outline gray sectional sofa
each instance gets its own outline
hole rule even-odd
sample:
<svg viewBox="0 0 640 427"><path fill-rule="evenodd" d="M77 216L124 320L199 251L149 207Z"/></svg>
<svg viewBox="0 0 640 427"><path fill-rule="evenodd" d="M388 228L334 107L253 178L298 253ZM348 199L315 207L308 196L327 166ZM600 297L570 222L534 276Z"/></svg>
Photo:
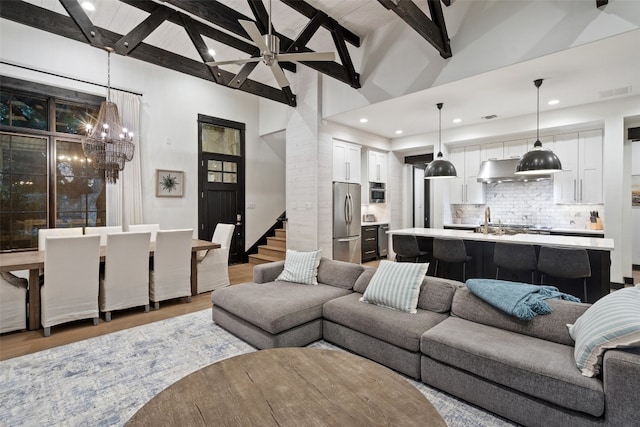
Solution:
<svg viewBox="0 0 640 427"><path fill-rule="evenodd" d="M318 285L312 286L274 280L283 269L284 261L254 267L254 282L215 290L212 294L212 317L216 323L258 348L304 346L321 338L523 425L540 426L640 426L640 349L610 350L605 353L602 376L594 378L583 377L576 367L573 354L574 346L566 325L575 321L590 305L557 300L548 300L553 310L551 314L539 316L528 322L519 320L489 305L472 294L463 283L427 276L421 286L417 314L409 314L359 301L376 269L322 258L318 270Z"/></svg>

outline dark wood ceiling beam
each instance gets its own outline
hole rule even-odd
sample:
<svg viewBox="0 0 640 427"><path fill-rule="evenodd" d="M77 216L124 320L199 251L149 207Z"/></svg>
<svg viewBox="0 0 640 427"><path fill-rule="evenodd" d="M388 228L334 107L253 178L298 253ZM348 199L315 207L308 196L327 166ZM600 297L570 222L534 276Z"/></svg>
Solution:
<svg viewBox="0 0 640 427"><path fill-rule="evenodd" d="M102 39L100 32L97 27L95 27L85 12L77 1L78 0L59 0L61 4L77 26L82 32L87 42L95 47L104 48L106 47Z"/></svg>
<svg viewBox="0 0 640 427"><path fill-rule="evenodd" d="M451 4L451 0L442 0L442 3L447 7L449 7Z"/></svg>
<svg viewBox="0 0 640 427"><path fill-rule="evenodd" d="M233 88L237 88L241 87L248 78L251 72L255 69L259 62L251 62L243 65L241 69L233 78L228 85ZM255 56L261 54L257 48Z"/></svg>
<svg viewBox="0 0 640 427"><path fill-rule="evenodd" d="M607 5L608 4L608 0L596 0L596 6L597 8L601 8Z"/></svg>
<svg viewBox="0 0 640 427"><path fill-rule="evenodd" d="M317 11L317 12L310 20L286 52L291 53L296 53L307 44L322 24L323 24L327 17L325 13L321 11Z"/></svg>
<svg viewBox="0 0 640 427"><path fill-rule="evenodd" d="M349 77L352 87L360 87L359 74L355 70L349 53L345 41L344 36L339 25L337 25L331 29L331 34L335 44L343 66L347 73Z"/></svg>
<svg viewBox="0 0 640 427"><path fill-rule="evenodd" d="M443 34L444 18L437 24L427 16L410 0L378 0L380 4L395 13L416 31L439 51L441 56L446 59L452 56L450 45L448 38L443 38ZM442 16L442 8L439 0L428 0L430 9L439 10ZM446 34L446 27L444 27L444 34Z"/></svg>
<svg viewBox="0 0 640 427"><path fill-rule="evenodd" d="M148 36L166 20L176 13L173 9L163 6L158 4L156 8L147 18L119 40L114 47L117 53L126 56L140 44Z"/></svg>
<svg viewBox="0 0 640 427"><path fill-rule="evenodd" d="M191 40L199 54L203 62L211 62L216 59L210 54L207 46L194 24L195 22L193 19L183 14L181 18L183 22L183 26L187 32ZM210 66L209 64L208 68L215 82L219 84L225 84L229 81L223 81L222 75L218 66Z"/></svg>
<svg viewBox="0 0 640 427"><path fill-rule="evenodd" d="M76 25L72 18L20 1L3 1L0 10L0 17L6 19L84 43L88 42L82 31ZM142 42L129 56L136 59L179 72L209 81L215 82L208 68L204 63L187 58ZM289 105L291 105L292 98L287 96L282 90L251 80L246 81L239 90ZM122 35L114 33L104 29L99 29L105 44L111 46L121 39ZM224 80L229 81L234 77L232 73L224 70L219 70ZM295 96L292 100L295 104Z"/></svg>
<svg viewBox="0 0 640 427"><path fill-rule="evenodd" d="M250 8L255 18L256 24L259 30L263 34L267 34L269 30L269 16L267 11L262 1L258 2L247 0ZM275 34L275 29L271 23L271 30L272 34Z"/></svg>
<svg viewBox="0 0 640 427"><path fill-rule="evenodd" d="M360 37L354 33L340 25L339 23L332 18L329 18L323 22L322 26L330 31L336 26L339 26L345 40L356 47L360 47ZM285 4L300 13L307 18L312 19L317 11L314 7L302 0L280 0Z"/></svg>
<svg viewBox="0 0 640 427"><path fill-rule="evenodd" d="M204 19L243 37L249 38L247 34L238 22L240 20L251 20L250 18L216 1L190 0L166 0L167 2L188 12ZM358 88L361 86L353 86L351 77L345 68L341 65L335 62L330 62L304 62L305 65L320 72L352 86ZM294 41L285 36L276 32L276 33L280 40L281 51L288 51ZM300 52L314 52L310 49L306 47L299 49ZM290 63L284 62L282 63L283 68L290 66Z"/></svg>
<svg viewBox="0 0 640 427"><path fill-rule="evenodd" d="M444 52L440 50L442 58L450 58L452 55L446 24L441 4L439 0L428 0L428 5L431 17L431 19L436 26L439 30L441 44L444 48Z"/></svg>

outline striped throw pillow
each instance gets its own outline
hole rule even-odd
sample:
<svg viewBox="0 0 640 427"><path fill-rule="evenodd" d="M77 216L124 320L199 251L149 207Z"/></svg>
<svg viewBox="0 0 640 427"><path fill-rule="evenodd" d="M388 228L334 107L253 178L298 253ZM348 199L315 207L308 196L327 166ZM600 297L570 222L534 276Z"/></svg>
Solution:
<svg viewBox="0 0 640 427"><path fill-rule="evenodd" d="M294 250L287 249L283 271L279 275L275 280L282 281L292 282L310 285L318 285L317 277L318 267L320 262L321 256L320 250L305 252L301 252Z"/></svg>
<svg viewBox="0 0 640 427"><path fill-rule="evenodd" d="M417 313L417 305L421 284L425 277L429 263L401 263L384 260L382 260L373 276L360 301L413 314Z"/></svg>
<svg viewBox="0 0 640 427"><path fill-rule="evenodd" d="M635 347L640 346L640 288L634 287L617 290L599 300L586 310L569 329L570 334L575 342L574 356L578 367L584 376L594 377L600 374L604 352L609 349Z"/></svg>

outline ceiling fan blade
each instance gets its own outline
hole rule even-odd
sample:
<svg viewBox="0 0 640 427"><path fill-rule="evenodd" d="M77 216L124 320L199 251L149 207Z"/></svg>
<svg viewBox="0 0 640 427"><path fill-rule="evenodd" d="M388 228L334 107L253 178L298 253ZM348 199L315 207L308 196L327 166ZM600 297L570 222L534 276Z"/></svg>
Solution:
<svg viewBox="0 0 640 427"><path fill-rule="evenodd" d="M302 53L297 53L281 54L277 55L277 61L295 61L297 62L302 61L335 61L335 52L304 52Z"/></svg>
<svg viewBox="0 0 640 427"><path fill-rule="evenodd" d="M258 62L263 58L259 57L252 57L254 58L240 59L234 60L220 61L206 62L205 64L209 66L215 66L231 64L243 64L253 62Z"/></svg>
<svg viewBox="0 0 640 427"><path fill-rule="evenodd" d="M254 43L260 48L261 52L268 52L269 48L265 42L264 38L253 21L239 20L239 22L244 29L248 34Z"/></svg>
<svg viewBox="0 0 640 427"><path fill-rule="evenodd" d="M274 62L270 67L278 84L282 88L289 86L290 86L290 84L285 75L282 69L277 62L278 61L274 61Z"/></svg>

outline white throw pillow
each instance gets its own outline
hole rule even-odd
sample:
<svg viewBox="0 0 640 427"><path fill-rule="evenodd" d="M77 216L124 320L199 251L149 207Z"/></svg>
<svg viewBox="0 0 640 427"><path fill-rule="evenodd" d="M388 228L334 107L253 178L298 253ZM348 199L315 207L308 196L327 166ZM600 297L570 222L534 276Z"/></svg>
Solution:
<svg viewBox="0 0 640 427"><path fill-rule="evenodd" d="M320 250L305 252L301 252L294 250L287 249L285 261L283 270L275 280L293 282L310 285L318 285L317 277L318 267L320 262L321 256Z"/></svg>
<svg viewBox="0 0 640 427"><path fill-rule="evenodd" d="M401 263L384 260L382 260L373 276L360 301L377 305L413 314L417 313L417 305L421 284L425 277L429 264L427 263Z"/></svg>
<svg viewBox="0 0 640 427"><path fill-rule="evenodd" d="M633 287L618 290L603 297L586 310L569 329L570 334L575 342L574 356L578 367L584 376L591 377L597 376L601 370L604 352L609 349L635 347L640 345L640 288Z"/></svg>

